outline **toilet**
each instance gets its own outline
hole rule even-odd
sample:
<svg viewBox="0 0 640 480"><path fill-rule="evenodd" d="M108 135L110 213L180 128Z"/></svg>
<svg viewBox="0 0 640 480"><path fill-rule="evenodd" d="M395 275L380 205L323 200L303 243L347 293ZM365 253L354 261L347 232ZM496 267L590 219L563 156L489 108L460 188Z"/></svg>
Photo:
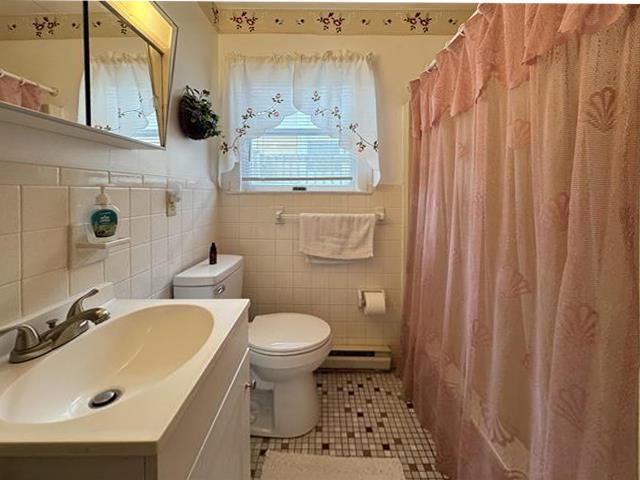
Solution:
<svg viewBox="0 0 640 480"><path fill-rule="evenodd" d="M249 340L251 375L255 385L251 397L251 435L287 438L300 436L308 432L317 424L320 414L320 404L312 372L322 364L332 348L330 326L319 317L298 313L273 313L255 316L249 327ZM235 255L219 255L217 265L210 265L207 259L174 276L174 298L207 299L242 298L243 257Z"/></svg>

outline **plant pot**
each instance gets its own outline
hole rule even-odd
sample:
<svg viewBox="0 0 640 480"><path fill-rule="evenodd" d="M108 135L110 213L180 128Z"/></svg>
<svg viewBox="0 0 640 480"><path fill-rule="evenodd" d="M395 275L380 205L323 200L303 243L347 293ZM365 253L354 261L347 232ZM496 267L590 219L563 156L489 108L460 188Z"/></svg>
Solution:
<svg viewBox="0 0 640 480"><path fill-rule="evenodd" d="M179 120L180 126L184 134L189 138L196 140L201 140L207 138L207 133L210 128L206 125L197 121L193 121L191 112L187 107L187 103L184 97L180 100L179 107Z"/></svg>

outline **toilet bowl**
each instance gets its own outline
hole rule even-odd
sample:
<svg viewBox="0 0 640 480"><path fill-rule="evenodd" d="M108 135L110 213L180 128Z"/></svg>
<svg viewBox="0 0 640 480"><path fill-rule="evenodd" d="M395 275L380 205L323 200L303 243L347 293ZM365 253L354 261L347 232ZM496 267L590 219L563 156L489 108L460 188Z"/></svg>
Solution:
<svg viewBox="0 0 640 480"><path fill-rule="evenodd" d="M252 400L252 433L256 435L276 437L294 437L302 435L312 429L319 421L320 407L313 372L324 360L331 349L331 331L329 325L320 318L309 315L293 313L278 313L256 316L249 328L250 360L252 374L257 383Z"/></svg>
<svg viewBox="0 0 640 480"><path fill-rule="evenodd" d="M303 435L312 429L319 421L320 405L312 372L325 360L332 347L330 326L319 317L298 313L274 313L255 316L249 327L249 341L251 376L255 383L251 396L251 431L253 435L288 438ZM232 255L219 255L217 265L209 265L208 261L204 261L175 276L174 281L174 298L241 298L243 269L243 257Z"/></svg>

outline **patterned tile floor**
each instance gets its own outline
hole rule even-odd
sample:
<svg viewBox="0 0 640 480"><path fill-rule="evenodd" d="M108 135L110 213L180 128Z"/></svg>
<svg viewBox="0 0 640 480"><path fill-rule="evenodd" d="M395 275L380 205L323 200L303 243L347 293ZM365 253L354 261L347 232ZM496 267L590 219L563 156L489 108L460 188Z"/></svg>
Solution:
<svg viewBox="0 0 640 480"><path fill-rule="evenodd" d="M324 371L316 373L318 392L321 397L321 420L314 430L301 437L290 439L275 439L251 437L251 467L254 480L260 479L266 451L270 449L274 450L323 455L373 457L398 457L403 466L406 480L423 479L446 479L434 468L434 448L429 433L420 426L411 404L402 400L402 388L400 380L393 374L389 373Z"/></svg>

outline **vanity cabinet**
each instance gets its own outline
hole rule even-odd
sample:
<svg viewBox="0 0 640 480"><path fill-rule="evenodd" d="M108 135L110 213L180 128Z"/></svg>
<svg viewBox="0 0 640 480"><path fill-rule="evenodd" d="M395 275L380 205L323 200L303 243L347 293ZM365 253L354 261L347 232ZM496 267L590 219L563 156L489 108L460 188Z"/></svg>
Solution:
<svg viewBox="0 0 640 480"><path fill-rule="evenodd" d="M250 424L249 419L250 397L250 378L248 344L248 318L246 308L235 322L214 358L206 368L160 439L153 443L120 442L50 445L38 455L26 455L17 447L12 455L6 448L0 459L0 479L23 480L192 480L250 480ZM140 410L139 417L144 417L146 412Z"/></svg>
<svg viewBox="0 0 640 480"><path fill-rule="evenodd" d="M250 425L249 421L250 391L249 355L247 346L248 330L248 318L240 319L228 339L219 358L210 371L204 375L198 388L181 418L176 419L175 425L160 442L157 457L147 457L147 474L144 480L250 480Z"/></svg>
<svg viewBox="0 0 640 480"><path fill-rule="evenodd" d="M250 476L249 425L249 391L246 380L249 376L249 357L247 353L239 370L238 375L228 393L227 397L214 422L190 475L188 480L202 480L235 479L249 480Z"/></svg>

